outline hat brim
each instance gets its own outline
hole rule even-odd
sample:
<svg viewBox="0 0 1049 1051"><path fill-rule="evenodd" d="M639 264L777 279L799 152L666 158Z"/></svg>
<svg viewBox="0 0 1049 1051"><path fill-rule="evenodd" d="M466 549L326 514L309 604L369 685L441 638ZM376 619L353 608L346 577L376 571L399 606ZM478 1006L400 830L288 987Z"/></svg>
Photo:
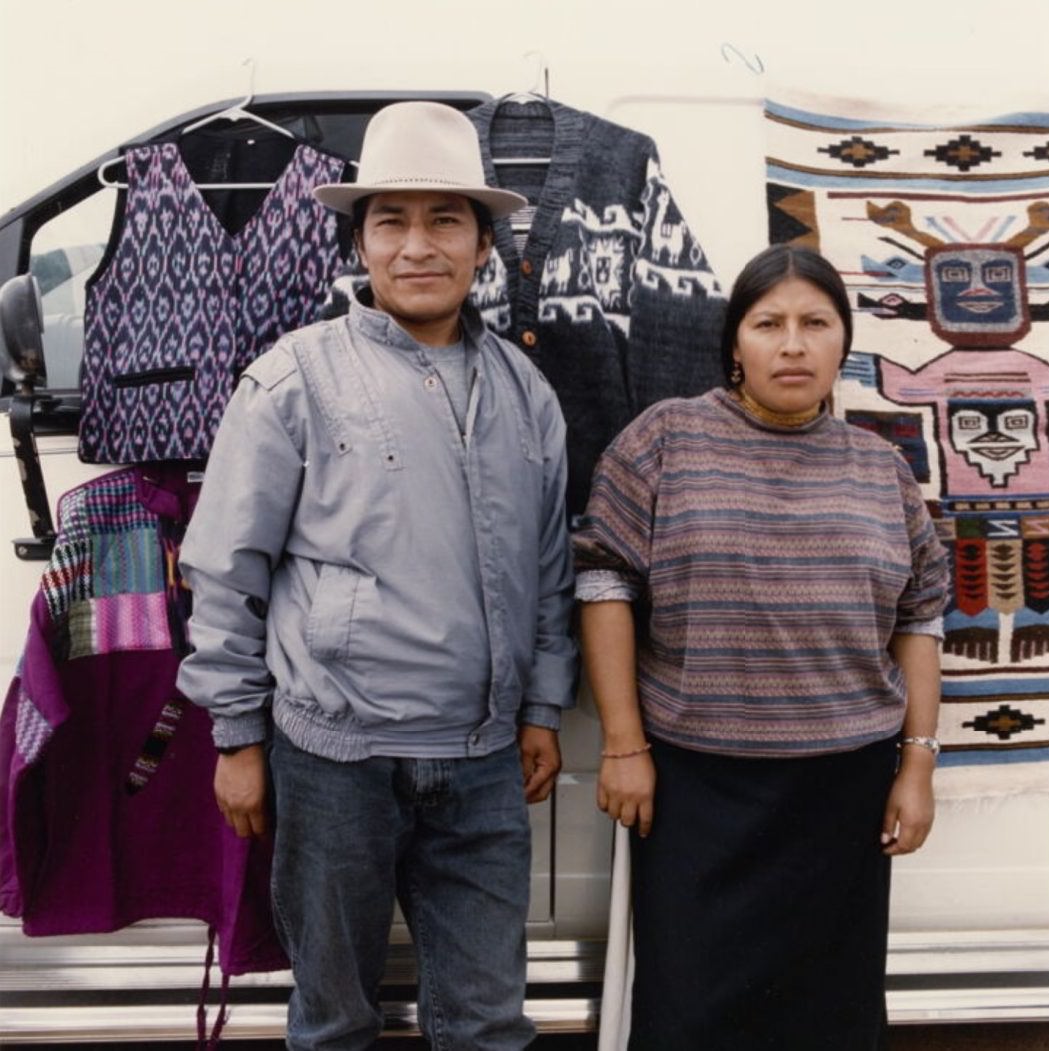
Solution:
<svg viewBox="0 0 1049 1051"><path fill-rule="evenodd" d="M476 200L485 206L494 218L504 218L528 204L527 198L515 192L486 187L480 188L457 186L444 183L414 182L410 184L399 183L376 186L367 186L355 183L324 184L313 189L313 195L323 205L341 213L352 214L353 205L364 197L380 193L403 192L443 192L452 193Z"/></svg>

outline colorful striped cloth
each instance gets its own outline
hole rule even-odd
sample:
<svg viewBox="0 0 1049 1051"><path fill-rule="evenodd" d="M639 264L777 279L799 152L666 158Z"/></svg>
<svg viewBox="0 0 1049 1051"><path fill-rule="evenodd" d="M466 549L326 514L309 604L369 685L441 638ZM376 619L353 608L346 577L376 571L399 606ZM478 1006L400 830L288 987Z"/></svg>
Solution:
<svg viewBox="0 0 1049 1051"><path fill-rule="evenodd" d="M883 439L824 414L800 428L779 428L754 419L727 391L717 389L697 399L663 401L640 416L611 445L598 465L586 518L575 538L577 570L614 569L644 586L647 621L638 652L639 690L647 731L665 741L700 750L755 756L811 755L857 748L895 733L901 726L905 701L902 675L886 650L896 626L931 620L942 613L948 586L948 567L915 481L903 458Z"/></svg>

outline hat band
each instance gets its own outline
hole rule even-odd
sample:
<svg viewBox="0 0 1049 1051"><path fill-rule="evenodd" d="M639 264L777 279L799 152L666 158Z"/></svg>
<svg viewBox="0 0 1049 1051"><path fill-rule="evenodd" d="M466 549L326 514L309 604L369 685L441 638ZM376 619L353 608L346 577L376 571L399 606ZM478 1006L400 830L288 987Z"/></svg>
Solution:
<svg viewBox="0 0 1049 1051"><path fill-rule="evenodd" d="M471 189L492 189L484 185L474 187L464 183L460 180L437 176L426 175L422 176L406 176L389 176L369 179L363 178L358 178L358 184L363 185L376 185L374 186L408 183L423 183L430 184L434 183L451 186L464 186Z"/></svg>

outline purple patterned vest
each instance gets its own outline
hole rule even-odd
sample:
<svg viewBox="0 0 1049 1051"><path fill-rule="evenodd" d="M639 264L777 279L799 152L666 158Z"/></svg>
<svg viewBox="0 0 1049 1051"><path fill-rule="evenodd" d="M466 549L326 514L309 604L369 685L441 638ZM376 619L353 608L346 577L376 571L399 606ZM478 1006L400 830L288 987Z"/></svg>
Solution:
<svg viewBox="0 0 1049 1051"><path fill-rule="evenodd" d="M109 463L201 459L206 456L239 373L285 332L315 321L340 260L336 215L312 199L314 186L341 180L345 162L301 144L258 210L237 234L228 233L197 189L175 143L165 144L132 148L127 152L128 186L122 229L106 269L89 286L86 307L79 456L84 462Z"/></svg>

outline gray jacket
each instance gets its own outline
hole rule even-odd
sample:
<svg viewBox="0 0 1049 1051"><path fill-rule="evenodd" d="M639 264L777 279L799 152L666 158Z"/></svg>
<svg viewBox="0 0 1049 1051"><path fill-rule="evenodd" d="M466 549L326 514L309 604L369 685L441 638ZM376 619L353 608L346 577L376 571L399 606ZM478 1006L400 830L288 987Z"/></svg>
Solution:
<svg viewBox="0 0 1049 1051"><path fill-rule="evenodd" d="M228 747L264 739L268 714L299 748L330 758L351 761L373 755L448 757L486 754L513 742L519 721L557 728L561 709L574 703L575 649L567 633L573 592L565 516L565 428L555 395L541 375L513 345L489 332L470 307L462 315L468 359L474 370L464 439L437 372L421 347L387 315L354 302L348 316L290 333L246 370L219 429L197 507L182 548L181 564L195 597L190 636L195 650L181 665L178 688L213 714L215 744Z"/></svg>

